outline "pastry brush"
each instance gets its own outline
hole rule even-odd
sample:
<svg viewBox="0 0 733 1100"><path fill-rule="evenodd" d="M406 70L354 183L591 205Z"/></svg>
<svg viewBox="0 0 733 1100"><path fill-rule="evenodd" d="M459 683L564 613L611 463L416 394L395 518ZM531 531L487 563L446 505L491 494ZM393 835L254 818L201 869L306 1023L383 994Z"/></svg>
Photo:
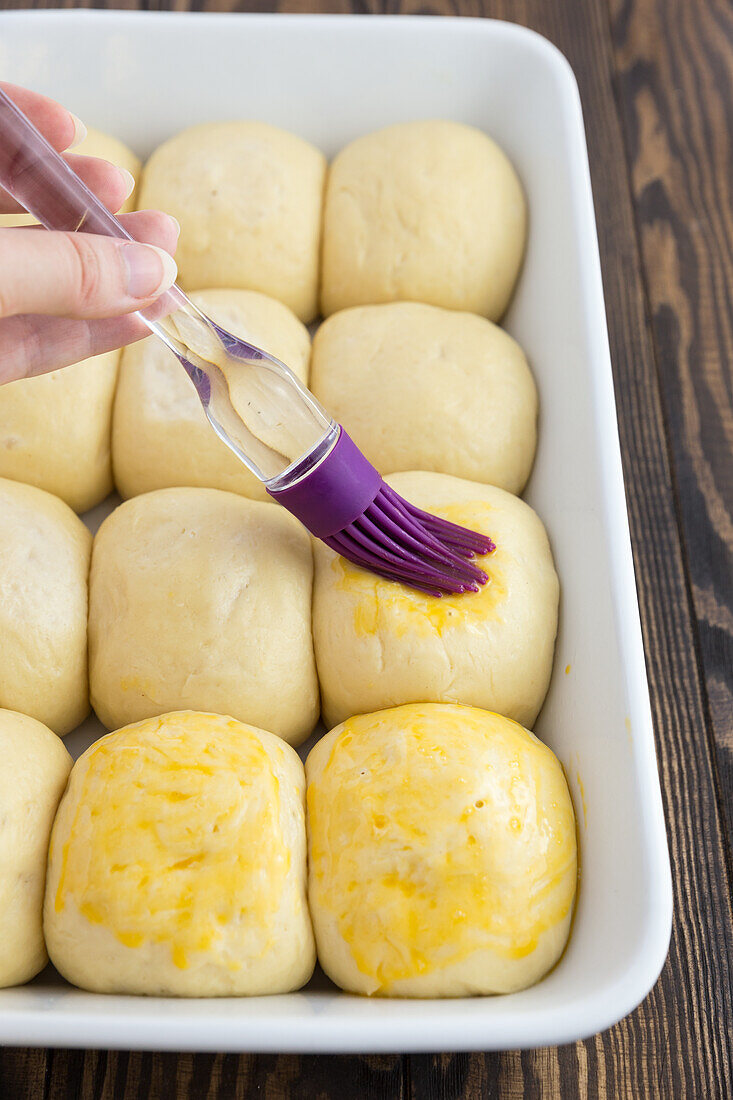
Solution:
<svg viewBox="0 0 733 1100"><path fill-rule="evenodd" d="M471 558L494 550L492 539L430 514L412 505L389 487L347 434L285 364L261 349L224 330L201 312L175 284L142 319L148 327L176 356L192 382L208 420L219 437L263 484L270 496L297 517L311 533L343 557L373 573L435 596L478 590L488 577ZM133 240L121 224L97 199L10 98L0 89L0 184L47 229L86 232ZM236 409L230 394L230 382L236 379Z"/></svg>

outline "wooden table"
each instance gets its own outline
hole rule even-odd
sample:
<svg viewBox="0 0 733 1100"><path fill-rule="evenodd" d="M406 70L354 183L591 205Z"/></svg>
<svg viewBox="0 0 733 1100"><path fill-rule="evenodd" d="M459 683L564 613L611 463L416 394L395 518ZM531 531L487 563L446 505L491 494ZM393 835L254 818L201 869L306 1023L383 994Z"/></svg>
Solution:
<svg viewBox="0 0 733 1100"><path fill-rule="evenodd" d="M733 46L733 7L725 0L439 0L304 4L280 3L280 11L308 10L492 16L527 24L554 41L570 60L580 84L589 143L634 551L675 889L675 921L669 958L656 988L638 1009L614 1028L581 1044L523 1052L364 1057L246 1056L26 1050L0 1050L1 1100L174 1100L230 1100L261 1095L269 1100L285 1098L486 1098L605 1097L615 1100L661 1097L729 1100L733 1095L733 916L731 908L731 839L733 835ZM268 3L128 2L119 7L272 10ZM29 5L0 1L0 7L58 7L60 1Z"/></svg>

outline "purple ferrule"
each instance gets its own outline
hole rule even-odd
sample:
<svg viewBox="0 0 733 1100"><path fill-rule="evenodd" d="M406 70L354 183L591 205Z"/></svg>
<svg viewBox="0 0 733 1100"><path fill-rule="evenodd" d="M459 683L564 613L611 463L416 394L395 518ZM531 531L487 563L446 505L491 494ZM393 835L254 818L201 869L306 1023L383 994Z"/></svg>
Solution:
<svg viewBox="0 0 733 1100"><path fill-rule="evenodd" d="M340 426L340 434L333 448L317 466L291 487L267 492L295 516L317 538L323 539L339 533L361 516L374 501L383 483L380 473L366 460L344 429Z"/></svg>

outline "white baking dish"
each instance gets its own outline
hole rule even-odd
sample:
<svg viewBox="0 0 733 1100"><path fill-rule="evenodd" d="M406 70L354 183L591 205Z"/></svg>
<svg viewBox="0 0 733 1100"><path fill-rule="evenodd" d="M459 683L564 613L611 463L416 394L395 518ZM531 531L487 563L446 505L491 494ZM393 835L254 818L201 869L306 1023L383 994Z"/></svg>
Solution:
<svg viewBox="0 0 733 1100"><path fill-rule="evenodd" d="M529 248L521 281L505 325L529 353L541 394L541 435L536 467L526 496L548 526L563 586L561 625L551 690L535 731L557 751L566 769L578 813L582 876L570 946L555 970L535 987L510 996L446 1001L385 1001L345 996L320 977L298 994L257 999L173 1000L91 995L67 987L50 969L27 987L0 991L0 1043L32 1045L246 1051L404 1051L512 1048L565 1043L604 1029L633 1009L653 986L667 953L671 924L671 885L625 504L595 225L580 102L572 71L553 45L531 32L505 23L459 19L193 15L72 11L0 12L0 75L59 98L90 124L118 135L144 157L163 139L193 122L238 117L260 118L299 133L331 155L352 138L392 122L427 117L452 118L484 128L505 147L525 181L531 215ZM89 724L67 742L77 752L100 727Z"/></svg>

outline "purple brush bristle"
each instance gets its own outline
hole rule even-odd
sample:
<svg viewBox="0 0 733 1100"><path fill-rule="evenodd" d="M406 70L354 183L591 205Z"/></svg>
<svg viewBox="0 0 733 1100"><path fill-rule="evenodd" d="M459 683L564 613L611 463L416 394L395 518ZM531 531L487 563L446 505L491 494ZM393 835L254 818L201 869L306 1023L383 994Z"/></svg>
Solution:
<svg viewBox="0 0 733 1100"><path fill-rule="evenodd" d="M425 512L405 500L381 479L379 474L363 456L342 428L337 443L322 462L293 487L270 494L302 521L307 528L333 550L353 563L389 580L401 583L433 596L477 591L489 578L470 558L494 551L496 546L490 538Z"/></svg>
<svg viewBox="0 0 733 1100"><path fill-rule="evenodd" d="M352 562L390 580L397 581L434 596L478 590L488 579L485 573L468 559L493 551L495 546L491 539L432 515L410 504L383 481L376 496L361 517L339 532L322 540L332 549Z"/></svg>

